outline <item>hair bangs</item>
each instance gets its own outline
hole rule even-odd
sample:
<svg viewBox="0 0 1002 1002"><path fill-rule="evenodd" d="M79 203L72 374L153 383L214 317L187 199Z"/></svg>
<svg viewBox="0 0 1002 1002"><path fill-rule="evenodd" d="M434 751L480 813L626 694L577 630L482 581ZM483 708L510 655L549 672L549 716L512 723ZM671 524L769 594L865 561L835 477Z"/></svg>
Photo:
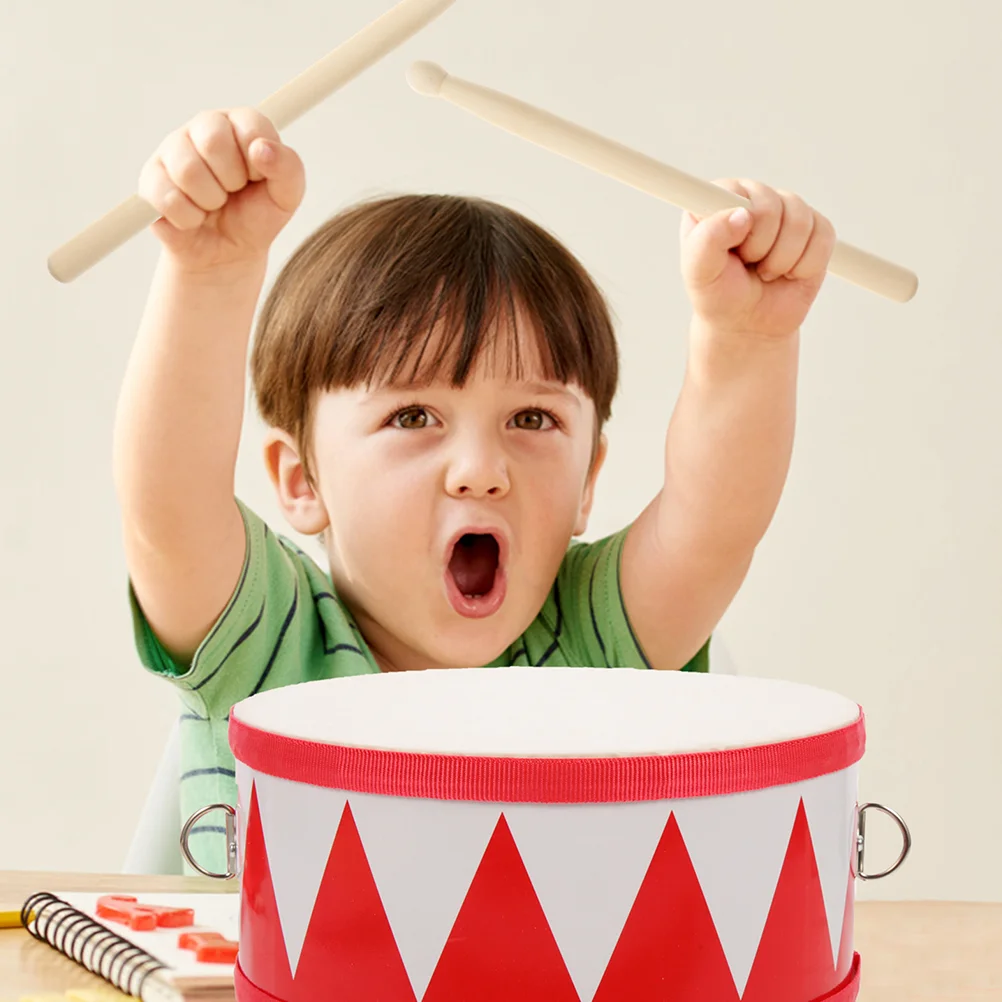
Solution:
<svg viewBox="0 0 1002 1002"><path fill-rule="evenodd" d="M252 379L263 420L296 436L305 459L309 454L313 397L319 392L363 385L423 385L444 381L462 387L475 371L518 381L534 379L578 384L594 401L599 428L609 417L618 379L618 354L611 317L604 298L580 262L548 232L514 210L482 199L442 195L404 195L357 204L332 217L299 247L280 273L262 309L251 358Z"/></svg>
<svg viewBox="0 0 1002 1002"><path fill-rule="evenodd" d="M584 383L584 372L569 372L567 353L560 342L567 339L547 328L547 321L539 307L511 277L492 273L486 283L470 282L468 275L448 276L437 283L430 296L426 290L415 289L415 299L384 319L377 336L369 338L352 370L366 374L362 380L367 387L394 386L427 386L441 381L461 388L478 368L487 377L521 381L532 379Z"/></svg>

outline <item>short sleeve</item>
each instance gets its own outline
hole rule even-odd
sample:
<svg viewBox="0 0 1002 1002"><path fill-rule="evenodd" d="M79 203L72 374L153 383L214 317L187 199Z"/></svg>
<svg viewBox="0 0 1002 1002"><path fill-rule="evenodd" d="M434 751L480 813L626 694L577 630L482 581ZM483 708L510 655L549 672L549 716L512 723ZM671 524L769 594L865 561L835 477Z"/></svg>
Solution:
<svg viewBox="0 0 1002 1002"><path fill-rule="evenodd" d="M238 500L246 535L245 558L239 579L229 602L187 665L177 664L160 644L130 587L130 598L136 646L141 662L149 671L172 682L184 707L180 717L180 804L182 824L198 809L213 804L236 804L235 762L228 742L228 719L231 705L262 690L320 678L379 671L351 616L331 587L330 578L298 546L271 531L266 523ZM202 865L218 871L225 867L223 831L215 814L191 829L190 848Z"/></svg>
<svg viewBox="0 0 1002 1002"><path fill-rule="evenodd" d="M225 717L236 702L260 690L302 681L308 676L309 657L304 655L318 644L320 626L314 604L310 576L312 562L270 530L260 517L238 501L246 532L245 560L238 583L227 605L195 653L189 665L178 665L155 637L130 584L129 592L136 646L141 662L151 672L177 685L183 701L212 717Z"/></svg>
<svg viewBox="0 0 1002 1002"><path fill-rule="evenodd" d="M650 664L640 645L629 620L622 593L620 573L623 549L629 527L591 543L577 542L570 546L560 568L554 590L554 611L560 614L567 653L575 656L582 665L591 666L650 668ZM681 670L708 671L708 642Z"/></svg>

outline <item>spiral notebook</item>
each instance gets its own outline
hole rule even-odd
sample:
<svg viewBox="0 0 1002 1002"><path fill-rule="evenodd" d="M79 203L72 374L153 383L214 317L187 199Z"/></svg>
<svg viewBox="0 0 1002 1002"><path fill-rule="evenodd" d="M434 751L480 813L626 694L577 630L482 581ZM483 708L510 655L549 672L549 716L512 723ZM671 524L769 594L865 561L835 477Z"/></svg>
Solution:
<svg viewBox="0 0 1002 1002"><path fill-rule="evenodd" d="M101 894L76 892L39 892L25 901L25 911L33 914L26 928L34 936L101 977L125 993L148 1002L229 1002L234 999L234 964L198 961L191 951L178 947L179 935L190 932L215 932L235 942L239 931L239 897L236 893L214 894L176 894L118 891L149 905L193 909L195 925L139 931L97 915L97 901Z"/></svg>

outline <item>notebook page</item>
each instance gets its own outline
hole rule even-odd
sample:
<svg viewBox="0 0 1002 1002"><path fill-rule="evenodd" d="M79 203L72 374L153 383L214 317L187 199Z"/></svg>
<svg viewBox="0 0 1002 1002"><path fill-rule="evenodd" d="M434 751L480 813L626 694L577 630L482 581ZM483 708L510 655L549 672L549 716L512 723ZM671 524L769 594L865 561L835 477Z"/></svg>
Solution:
<svg viewBox="0 0 1002 1002"><path fill-rule="evenodd" d="M150 931L136 931L121 923L97 916L97 901L104 894L51 891L60 899L104 925L113 932L144 950L166 965L171 973L166 978L179 987L193 986L211 988L233 985L234 965L197 962L193 951L180 949L177 944L181 933L197 931L210 931L219 933L229 940L237 941L239 934L239 895L235 893L157 893L117 891L113 893L135 897L142 904L194 909L195 924L187 927L161 928Z"/></svg>

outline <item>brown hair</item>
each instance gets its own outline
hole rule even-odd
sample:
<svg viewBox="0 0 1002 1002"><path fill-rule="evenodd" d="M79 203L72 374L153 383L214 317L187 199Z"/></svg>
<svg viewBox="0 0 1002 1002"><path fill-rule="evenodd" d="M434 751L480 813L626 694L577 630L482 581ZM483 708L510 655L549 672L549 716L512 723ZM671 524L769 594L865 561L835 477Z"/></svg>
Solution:
<svg viewBox="0 0 1002 1002"><path fill-rule="evenodd" d="M498 337L502 324L516 333L516 303L532 321L543 378L578 384L593 400L597 416L596 437L609 416L618 378L618 355L612 323L604 298L579 261L559 241L518 212L490 201L450 195L404 195L356 204L328 220L299 246L279 274L262 307L251 359L251 375L262 419L292 435L311 480L312 405L318 391L400 380L431 381L451 362L452 385L463 386L482 351L507 346L507 369L521 379L519 336ZM424 357L434 329L440 336L434 357Z"/></svg>

